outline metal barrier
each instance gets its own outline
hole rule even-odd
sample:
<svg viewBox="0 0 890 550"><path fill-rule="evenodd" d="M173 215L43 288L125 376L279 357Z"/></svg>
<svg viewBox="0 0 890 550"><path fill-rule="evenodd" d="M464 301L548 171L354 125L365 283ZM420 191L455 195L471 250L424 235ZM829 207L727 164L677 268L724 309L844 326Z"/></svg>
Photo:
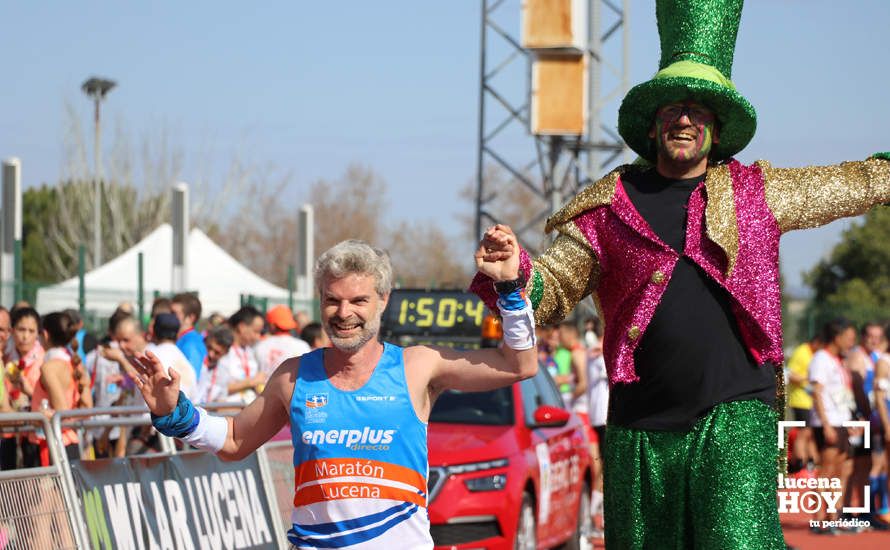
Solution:
<svg viewBox="0 0 890 550"><path fill-rule="evenodd" d="M284 525L291 525L290 508L293 495L294 475L292 457L292 447L290 441L280 442L271 441L265 444L256 451L259 464L261 477L268 500L268 505L272 511L273 528L274 528L281 548L289 548L284 529ZM279 475L280 468L278 462L279 456L275 451L277 443L286 443L291 450L287 458L287 469L290 473L290 481L285 485L289 495L283 502L280 495L281 485ZM240 402L214 402L201 404L202 408L222 416L235 416L245 405Z"/></svg>
<svg viewBox="0 0 890 550"><path fill-rule="evenodd" d="M294 492L294 479L295 475L293 463L293 448L292 441L269 441L261 448L266 460L261 460L261 464L265 463L267 471L264 475L269 484L268 494L274 495L277 502L277 507L281 523L288 526L292 525L291 513L293 508Z"/></svg>
<svg viewBox="0 0 890 550"><path fill-rule="evenodd" d="M62 428L79 430L83 442L83 432L89 428L124 426L148 426L151 422L144 407L111 407L93 409L77 409L57 412L50 420L40 413L22 413L0 414L0 430L16 427L19 433L41 429L45 435L52 466L0 472L0 548L5 537L8 542L5 548L26 549L58 549L85 550L91 547L84 506L77 489L71 467L62 442ZM279 548L288 548L284 526L289 525L293 483L292 448L290 441L272 441L256 450L260 480L264 487L276 543ZM201 451L179 450L172 439L159 434L161 451L150 455L156 458ZM243 405L239 403L212 403L203 406L225 417L236 414Z"/></svg>
<svg viewBox="0 0 890 550"><path fill-rule="evenodd" d="M52 466L0 471L0 535L8 541L6 547L20 549L71 549L88 548L82 531L83 525L76 497L71 491L70 471L62 460L64 453L59 455L59 446L47 443ZM48 443L55 441L49 420L41 413L0 413L0 427L14 426L28 428L17 432L16 437L23 432L33 432L38 425L46 435Z"/></svg>

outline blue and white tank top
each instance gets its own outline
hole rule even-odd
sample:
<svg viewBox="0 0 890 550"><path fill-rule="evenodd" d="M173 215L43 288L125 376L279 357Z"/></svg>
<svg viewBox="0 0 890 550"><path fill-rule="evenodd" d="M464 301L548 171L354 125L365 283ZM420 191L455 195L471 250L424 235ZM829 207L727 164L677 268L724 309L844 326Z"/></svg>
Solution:
<svg viewBox="0 0 890 550"><path fill-rule="evenodd" d="M368 549L374 548L429 549L433 548L427 510L427 426L416 415L407 387L402 348L386 343L381 359L363 388L352 391L339 390L329 382L323 364L323 349L302 355L290 407L291 432L294 448L295 490L292 525L287 538L297 548L335 548Z"/></svg>

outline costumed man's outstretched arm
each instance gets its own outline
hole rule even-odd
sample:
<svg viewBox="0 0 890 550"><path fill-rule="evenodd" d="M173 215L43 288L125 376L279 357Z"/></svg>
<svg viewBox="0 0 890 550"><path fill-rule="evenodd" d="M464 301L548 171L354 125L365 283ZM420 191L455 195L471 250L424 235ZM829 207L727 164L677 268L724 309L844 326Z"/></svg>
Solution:
<svg viewBox="0 0 890 550"><path fill-rule="evenodd" d="M557 237L547 250L539 257L533 260L525 250L520 248L520 276L527 278L526 293L534 308L537 325L553 324L561 320L585 297L595 290L598 283L600 268L596 256L575 224L569 222L556 226ZM513 233L508 226L499 224L486 231L481 244L492 256L485 261L498 261L503 253L516 253L506 245L505 235ZM482 298L488 307L496 311L497 296L490 278L480 273L473 280L470 289Z"/></svg>
<svg viewBox="0 0 890 550"><path fill-rule="evenodd" d="M845 162L838 165L800 168L773 168L766 162L757 162L763 170L767 203L774 215L782 232L820 226L839 218L860 215L875 205L890 202L890 153L880 153L864 161Z"/></svg>

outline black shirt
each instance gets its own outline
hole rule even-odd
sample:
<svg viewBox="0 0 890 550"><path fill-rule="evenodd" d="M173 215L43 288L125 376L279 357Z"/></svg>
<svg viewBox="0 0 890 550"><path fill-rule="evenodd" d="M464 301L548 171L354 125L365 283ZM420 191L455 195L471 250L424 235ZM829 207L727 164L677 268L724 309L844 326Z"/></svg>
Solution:
<svg viewBox="0 0 890 550"><path fill-rule="evenodd" d="M775 374L772 365L757 365L744 344L732 309L730 295L690 259L683 255L687 214L686 207L691 194L705 176L684 180L668 179L652 170L621 176L625 191L638 212L658 237L681 255L673 271L668 285L634 354L635 370L640 379L633 384L618 383L612 388L610 398L610 423L632 428L652 430L687 430L718 403L757 398L770 405L775 404Z"/></svg>

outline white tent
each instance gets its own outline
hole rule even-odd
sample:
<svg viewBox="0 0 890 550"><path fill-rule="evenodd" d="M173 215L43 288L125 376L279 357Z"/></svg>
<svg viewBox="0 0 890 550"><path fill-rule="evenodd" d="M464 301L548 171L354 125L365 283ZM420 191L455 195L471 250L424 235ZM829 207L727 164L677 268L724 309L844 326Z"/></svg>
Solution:
<svg viewBox="0 0 890 550"><path fill-rule="evenodd" d="M172 292L173 230L169 224L163 224L134 246L114 259L85 274L86 309L100 316L110 315L122 300L136 304L138 283L138 253L143 252L143 288L147 310L156 291L168 296ZM204 317L214 311L229 315L239 308L241 294L269 298L270 303L287 303L287 290L270 283L248 269L237 261L199 229L192 229L188 237L186 265L186 290L197 291L202 304ZM66 308L77 308L79 278L74 278L38 290L36 304L38 310L45 313Z"/></svg>

